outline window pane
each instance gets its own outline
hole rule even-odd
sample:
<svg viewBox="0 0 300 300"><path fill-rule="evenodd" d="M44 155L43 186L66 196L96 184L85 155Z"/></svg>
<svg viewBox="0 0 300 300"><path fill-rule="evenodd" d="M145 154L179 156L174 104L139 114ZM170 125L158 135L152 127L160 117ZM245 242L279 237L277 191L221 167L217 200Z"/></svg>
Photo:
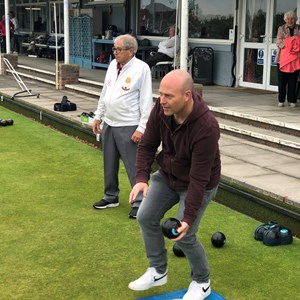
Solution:
<svg viewBox="0 0 300 300"><path fill-rule="evenodd" d="M278 74L277 67L275 66L271 66L270 77L270 83L268 84L276 86L278 85Z"/></svg>
<svg viewBox="0 0 300 300"><path fill-rule="evenodd" d="M274 8L275 12L274 13L272 39L273 43L277 42L276 41L276 39L278 27L284 24L284 13L291 10L292 11L294 11L297 15L297 0L286 0L284 1L275 1L274 4Z"/></svg>
<svg viewBox="0 0 300 300"><path fill-rule="evenodd" d="M45 20L47 19L47 9L46 5L43 5L39 4L41 5L36 5L32 6L30 5L26 6L22 5L16 7L17 9L16 14L18 19L20 31L25 32L29 32L33 31L38 32L43 32L47 31L46 24ZM41 25L39 28L37 25L39 18L41 21Z"/></svg>
<svg viewBox="0 0 300 300"><path fill-rule="evenodd" d="M229 30L233 28L234 16L233 18L235 0L189 0L189 37L194 38L227 39L229 39ZM137 33L141 35L162 36L166 36L168 32L168 27L176 22L176 0L171 0L167 1L161 0L140 0L139 5L139 21Z"/></svg>
<svg viewBox="0 0 300 300"><path fill-rule="evenodd" d="M177 1L175 0L166 1L162 0L141 0L140 3L139 16L138 35L164 36L168 36L168 29L170 25L175 24L176 20L176 5Z"/></svg>
<svg viewBox="0 0 300 300"><path fill-rule="evenodd" d="M57 33L60 34L64 33L64 24L63 3L57 1L55 5L56 5L56 21ZM50 2L51 15L51 19L50 17L51 23L51 33L55 33L55 25L54 10L54 6L53 1L51 4Z"/></svg>
<svg viewBox="0 0 300 300"><path fill-rule="evenodd" d="M27 8L23 6L19 6L18 8L17 6L17 15L19 26L20 31L29 32L31 31L30 22L30 10L26 9Z"/></svg>
<svg viewBox="0 0 300 300"><path fill-rule="evenodd" d="M266 15L267 1L265 0L257 0L253 1L247 1L246 15L245 26L245 42L265 42L265 33Z"/></svg>
<svg viewBox="0 0 300 300"><path fill-rule="evenodd" d="M229 39L229 30L233 29L234 23L234 18L233 14L235 10L235 0L195 0L193 1L189 1L189 37L194 38L224 39Z"/></svg>
<svg viewBox="0 0 300 300"><path fill-rule="evenodd" d="M258 63L257 56L258 49L253 49L245 48L244 52L245 58L244 65L244 69L243 80L247 82L253 83L257 83L262 84L263 76L263 64Z"/></svg>

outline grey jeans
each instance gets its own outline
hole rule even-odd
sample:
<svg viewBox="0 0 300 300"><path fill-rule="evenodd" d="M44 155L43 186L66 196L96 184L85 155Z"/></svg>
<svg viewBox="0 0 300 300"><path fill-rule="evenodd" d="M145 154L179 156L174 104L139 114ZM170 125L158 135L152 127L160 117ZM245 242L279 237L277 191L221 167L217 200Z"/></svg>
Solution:
<svg viewBox="0 0 300 300"><path fill-rule="evenodd" d="M132 187L136 184L135 174L136 172L135 164L137 145L130 139L138 126L131 126L113 127L104 122L102 133L102 146L104 161L104 191L105 195L104 198L109 201L117 198L119 194L119 180L118 176L120 163L120 158L123 161L127 174L129 180ZM138 208L142 199L142 193L139 193L132 206Z"/></svg>
<svg viewBox="0 0 300 300"><path fill-rule="evenodd" d="M158 170L152 176L150 185L147 196L142 202L138 212L137 217L142 233L146 252L150 267L154 267L159 273L164 273L167 268L167 252L165 248L165 242L160 225L161 220L166 212L179 202L178 212L176 217L180 220L182 219L185 206L185 200L187 191L176 191L170 188ZM215 196L217 192L218 186L214 188L206 191L202 200L201 206L197 213L197 217L189 229L188 234L176 243L184 252L189 262L191 270L191 275L192 279L198 282L208 282L210 275L210 271L207 258L203 247L196 235L199 227L200 221L209 203Z"/></svg>

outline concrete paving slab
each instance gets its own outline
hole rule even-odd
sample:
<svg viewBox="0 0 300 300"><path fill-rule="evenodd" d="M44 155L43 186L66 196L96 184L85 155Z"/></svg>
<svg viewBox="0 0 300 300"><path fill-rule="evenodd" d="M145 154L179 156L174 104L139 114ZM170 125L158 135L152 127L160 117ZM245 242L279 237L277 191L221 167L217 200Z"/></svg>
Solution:
<svg viewBox="0 0 300 300"><path fill-rule="evenodd" d="M267 166L269 168L273 170L278 173L284 174L298 180L300 179L300 173L299 166L296 160L294 159L289 159L285 160L285 158L280 158L280 165L274 161L274 163L276 164Z"/></svg>
<svg viewBox="0 0 300 300"><path fill-rule="evenodd" d="M234 157L238 159L242 159L242 158L251 156L254 157L258 154L258 150L261 154L268 155L268 151L265 149L255 148L257 147L252 146L249 144L239 143L241 144L236 144L228 145L226 146L222 145L222 150L223 154ZM246 147L244 146L247 145Z"/></svg>
<svg viewBox="0 0 300 300"><path fill-rule="evenodd" d="M232 157L227 156L222 154L221 161L222 167L226 165L232 164L236 163L236 159ZM223 173L223 170L222 171Z"/></svg>
<svg viewBox="0 0 300 300"><path fill-rule="evenodd" d="M282 198L290 201L294 201L300 199L299 180L294 178L290 178L287 180L286 176L278 173L274 173L270 174L264 174L263 176L259 176L255 177L255 176L247 178L247 184L253 186L260 188L262 190L268 190L272 193L277 195ZM270 186L270 182L272 182L271 189Z"/></svg>
<svg viewBox="0 0 300 300"><path fill-rule="evenodd" d="M227 164L223 162L222 175L233 178L240 181L244 183L248 183L249 179L250 178L257 177L255 178L260 177L264 175L275 175L276 173L271 171L271 170L254 165L253 164L238 160L236 160L228 164Z"/></svg>

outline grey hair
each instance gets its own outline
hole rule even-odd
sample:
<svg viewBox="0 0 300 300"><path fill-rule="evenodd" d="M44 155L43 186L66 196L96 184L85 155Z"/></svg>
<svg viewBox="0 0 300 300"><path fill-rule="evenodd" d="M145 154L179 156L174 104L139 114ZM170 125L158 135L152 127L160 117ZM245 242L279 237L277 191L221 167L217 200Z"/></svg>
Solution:
<svg viewBox="0 0 300 300"><path fill-rule="evenodd" d="M136 38L129 34L119 35L115 40L115 42L120 41L122 43L123 47L128 48L132 48L135 54L137 52L138 48L138 44Z"/></svg>
<svg viewBox="0 0 300 300"><path fill-rule="evenodd" d="M284 16L284 20L285 22L288 17L293 17L295 20L296 22L298 18L296 13L293 11L289 11L285 13Z"/></svg>
<svg viewBox="0 0 300 300"><path fill-rule="evenodd" d="M177 28L175 24L171 24L169 27L170 30L171 28L174 29L175 33L175 35L178 35L179 34L179 30L178 26Z"/></svg>

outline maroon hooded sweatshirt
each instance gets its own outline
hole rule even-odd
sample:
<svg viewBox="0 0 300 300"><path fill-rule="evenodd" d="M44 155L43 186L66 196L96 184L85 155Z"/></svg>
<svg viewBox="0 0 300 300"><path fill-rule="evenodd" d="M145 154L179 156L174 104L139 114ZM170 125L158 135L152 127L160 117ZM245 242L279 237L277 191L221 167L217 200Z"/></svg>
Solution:
<svg viewBox="0 0 300 300"><path fill-rule="evenodd" d="M179 191L187 190L187 195L185 201L185 207L184 216L182 220L191 225L195 219L205 192L217 186L220 180L221 165L218 141L220 137L220 132L218 123L206 104L198 93L193 93L193 97L194 103L192 111L183 124L179 125L173 133L171 129L171 117L165 115L158 99L151 113L147 123L146 129L139 145L137 153L136 166L137 170L136 177L136 181L147 183L150 177L152 163L155 158L159 166L159 170L166 180L170 188ZM156 157L157 150L161 143L162 149Z"/></svg>

